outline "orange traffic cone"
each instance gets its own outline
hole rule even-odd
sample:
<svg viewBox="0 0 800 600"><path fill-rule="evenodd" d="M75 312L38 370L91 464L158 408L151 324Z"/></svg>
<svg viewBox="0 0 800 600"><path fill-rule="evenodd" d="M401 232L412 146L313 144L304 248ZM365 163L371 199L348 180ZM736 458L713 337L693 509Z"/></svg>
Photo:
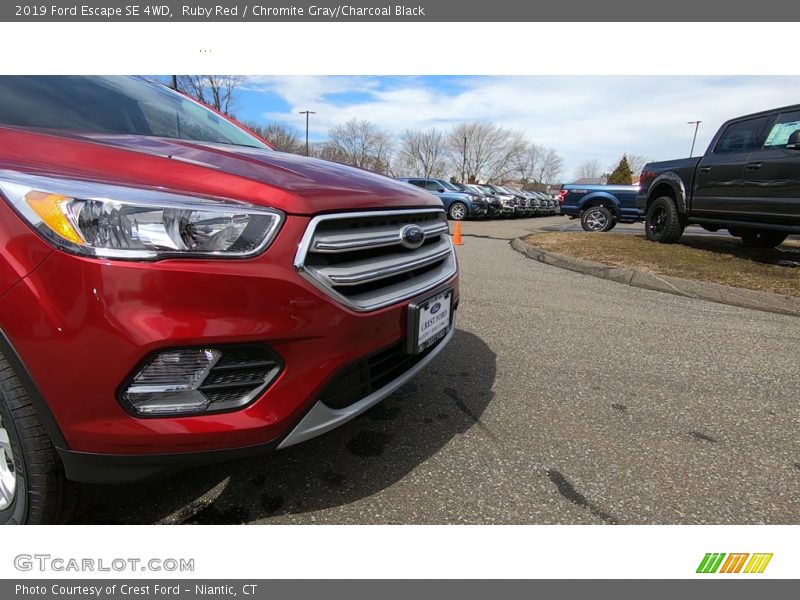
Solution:
<svg viewBox="0 0 800 600"><path fill-rule="evenodd" d="M460 221L456 221L453 235L452 240L453 245L463 245L461 230L461 226Z"/></svg>

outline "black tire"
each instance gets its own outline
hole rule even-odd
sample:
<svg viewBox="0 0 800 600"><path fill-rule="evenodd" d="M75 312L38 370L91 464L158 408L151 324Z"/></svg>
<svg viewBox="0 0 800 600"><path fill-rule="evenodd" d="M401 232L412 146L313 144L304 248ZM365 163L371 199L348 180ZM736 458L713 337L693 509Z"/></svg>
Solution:
<svg viewBox="0 0 800 600"><path fill-rule="evenodd" d="M457 221L461 221L467 218L468 214L468 210L466 205L461 202L453 202L450 206L448 211L449 219Z"/></svg>
<svg viewBox="0 0 800 600"><path fill-rule="evenodd" d="M788 233L784 233L779 231L762 230L758 231L754 230L741 231L742 242L746 247L755 248L766 248L764 249L774 248L782 243L788 237Z"/></svg>
<svg viewBox="0 0 800 600"><path fill-rule="evenodd" d="M611 229L614 224L614 216L605 206L592 206L581 213L581 225L585 232L605 232Z"/></svg>
<svg viewBox="0 0 800 600"><path fill-rule="evenodd" d="M654 200L650 205L647 210L645 222L645 230L647 238L651 241L662 243L674 243L678 241L683 234L685 228L685 224L680 217L674 199L665 195Z"/></svg>
<svg viewBox="0 0 800 600"><path fill-rule="evenodd" d="M74 518L82 507L81 487L64 479L63 468L50 439L39 419L38 414L26 392L4 356L0 353L0 434L5 429L13 456L13 472L15 476L15 487L10 501L0 513L0 524L51 524L65 522ZM6 460L6 452L2 452L0 460Z"/></svg>
<svg viewBox="0 0 800 600"><path fill-rule="evenodd" d="M617 220L613 220L610 225L605 231L607 232L612 230L618 223L618 221Z"/></svg>

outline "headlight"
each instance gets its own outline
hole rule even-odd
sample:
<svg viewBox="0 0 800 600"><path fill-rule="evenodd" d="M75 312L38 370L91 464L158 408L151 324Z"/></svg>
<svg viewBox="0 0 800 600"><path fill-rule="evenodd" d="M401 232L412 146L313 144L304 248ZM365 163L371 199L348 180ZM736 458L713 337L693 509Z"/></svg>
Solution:
<svg viewBox="0 0 800 600"><path fill-rule="evenodd" d="M234 201L186 196L173 193L114 185L39 176L0 170L0 190L21 216L46 238L64 250L88 256L121 259L154 259L170 257L245 257L257 254L265 249L276 235L283 216L279 211Z"/></svg>

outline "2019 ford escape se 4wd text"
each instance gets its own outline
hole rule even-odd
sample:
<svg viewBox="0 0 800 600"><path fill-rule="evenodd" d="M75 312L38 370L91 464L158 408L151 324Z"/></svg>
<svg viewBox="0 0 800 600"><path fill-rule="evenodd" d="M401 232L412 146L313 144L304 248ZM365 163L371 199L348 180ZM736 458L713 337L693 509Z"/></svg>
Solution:
<svg viewBox="0 0 800 600"><path fill-rule="evenodd" d="M278 152L231 120L161 85L135 77L0 77L0 496L0 523L46 523L68 519L82 483L128 483L187 466L295 444L323 433L361 413L397 389L437 355L453 335L458 293L457 264L440 199L414 187L360 169Z"/></svg>

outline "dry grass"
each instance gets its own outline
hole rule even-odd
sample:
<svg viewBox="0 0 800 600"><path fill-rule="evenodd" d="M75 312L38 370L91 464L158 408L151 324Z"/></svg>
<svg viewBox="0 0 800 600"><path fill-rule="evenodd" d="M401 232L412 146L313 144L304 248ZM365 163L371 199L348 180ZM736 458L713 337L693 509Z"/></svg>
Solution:
<svg viewBox="0 0 800 600"><path fill-rule="evenodd" d="M597 234L562 232L532 234L526 238L526 242L541 249L610 265L635 269L653 273L715 283L791 296L800 297L800 269L778 265L781 260L800 262L800 242L788 241L775 250L746 249L738 239L685 235L678 244L668 245L650 242L642 235L617 234L611 233Z"/></svg>

